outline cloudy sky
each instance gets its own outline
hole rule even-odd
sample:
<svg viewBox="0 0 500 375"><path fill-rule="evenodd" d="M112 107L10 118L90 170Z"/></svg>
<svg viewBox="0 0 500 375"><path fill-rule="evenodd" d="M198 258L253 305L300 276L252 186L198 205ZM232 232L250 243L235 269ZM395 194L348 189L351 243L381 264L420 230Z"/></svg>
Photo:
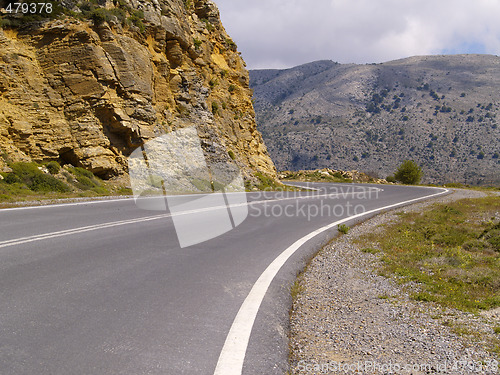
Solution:
<svg viewBox="0 0 500 375"><path fill-rule="evenodd" d="M241 51L249 69L286 68L317 60L328 59L342 63L365 63L382 62L417 55L431 54L486 53L500 55L500 0L214 0L219 8L224 26Z"/></svg>

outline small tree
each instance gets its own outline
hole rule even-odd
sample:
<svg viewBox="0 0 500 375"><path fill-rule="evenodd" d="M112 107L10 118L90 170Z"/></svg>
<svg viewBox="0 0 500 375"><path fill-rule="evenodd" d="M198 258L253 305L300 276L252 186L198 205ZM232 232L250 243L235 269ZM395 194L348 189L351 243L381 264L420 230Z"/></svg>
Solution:
<svg viewBox="0 0 500 375"><path fill-rule="evenodd" d="M404 184L418 184L420 181L423 175L422 169L412 160L405 160L399 167L394 176L396 180L401 182Z"/></svg>

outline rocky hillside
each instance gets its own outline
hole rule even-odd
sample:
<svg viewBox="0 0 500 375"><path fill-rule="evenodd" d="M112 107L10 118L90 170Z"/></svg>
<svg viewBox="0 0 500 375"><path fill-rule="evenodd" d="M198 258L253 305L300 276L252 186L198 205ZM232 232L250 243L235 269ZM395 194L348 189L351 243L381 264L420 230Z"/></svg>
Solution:
<svg viewBox="0 0 500 375"><path fill-rule="evenodd" d="M320 61L285 70L263 70L250 72L259 126L274 161L280 170L289 170L328 168L346 170L359 169L376 177L385 177L393 172L404 159L413 159L423 167L426 182L459 182L471 184L500 183L500 130L498 126L500 106L500 57L485 55L457 55L414 57L381 64L361 65L344 65L329 61Z"/></svg>
<svg viewBox="0 0 500 375"><path fill-rule="evenodd" d="M220 21L218 9L211 0L66 0L52 3L51 11L35 15L7 12L9 1L1 0L0 42L0 171L8 169L6 162L25 161L46 162L52 160L85 168L106 179L127 174L127 158L133 150L145 142L169 131L195 125L201 138L204 151L217 160L235 159L248 179L258 172L276 178L276 171L256 126L247 70L235 44L226 33Z"/></svg>

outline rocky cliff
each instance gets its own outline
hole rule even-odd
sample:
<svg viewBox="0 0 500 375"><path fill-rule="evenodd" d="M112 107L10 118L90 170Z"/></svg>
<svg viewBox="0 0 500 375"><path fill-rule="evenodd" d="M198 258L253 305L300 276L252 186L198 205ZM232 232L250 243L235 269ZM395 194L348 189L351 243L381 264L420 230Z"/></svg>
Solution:
<svg viewBox="0 0 500 375"><path fill-rule="evenodd" d="M498 125L500 109L500 57L487 55L457 55L453 56L420 56L379 64L358 65L321 61L285 70L250 71L251 86L254 90L255 106L259 126L274 161L280 170L289 170L328 168L346 170L361 170L374 176L385 177L393 173L404 159L413 159L424 168L424 182L459 182L471 184L500 184L500 129Z"/></svg>
<svg viewBox="0 0 500 375"><path fill-rule="evenodd" d="M105 179L127 174L126 159L134 149L150 139L173 130L195 125L202 141L203 150L217 160L235 160L249 179L258 171L276 178L276 171L256 126L248 75L236 46L226 33L220 21L218 9L211 0L184 1L180 0L92 0L86 1L62 1L62 7L53 6L59 14L51 14L51 19L4 12L0 32L0 169L6 169L6 161L43 161L56 160L85 168Z"/></svg>

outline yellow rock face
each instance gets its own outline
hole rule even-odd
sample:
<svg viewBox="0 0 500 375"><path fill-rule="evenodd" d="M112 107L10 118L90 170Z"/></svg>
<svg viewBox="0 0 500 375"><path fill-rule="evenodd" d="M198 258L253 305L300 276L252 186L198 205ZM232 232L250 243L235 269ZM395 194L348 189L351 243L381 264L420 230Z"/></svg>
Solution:
<svg viewBox="0 0 500 375"><path fill-rule="evenodd" d="M204 150L214 160L229 160L229 150L248 179L257 171L276 177L276 170L256 126L247 71L236 47L221 25L217 9L211 1L203 0L185 5L183 0L163 0L144 4L144 30L114 22L93 25L92 21L83 21L70 18L49 21L28 30L0 29L0 156L0 170L6 167L5 158L15 161L45 161L54 160L84 167L104 178L127 174L126 159L134 149L150 139L176 129L196 125Z"/></svg>

